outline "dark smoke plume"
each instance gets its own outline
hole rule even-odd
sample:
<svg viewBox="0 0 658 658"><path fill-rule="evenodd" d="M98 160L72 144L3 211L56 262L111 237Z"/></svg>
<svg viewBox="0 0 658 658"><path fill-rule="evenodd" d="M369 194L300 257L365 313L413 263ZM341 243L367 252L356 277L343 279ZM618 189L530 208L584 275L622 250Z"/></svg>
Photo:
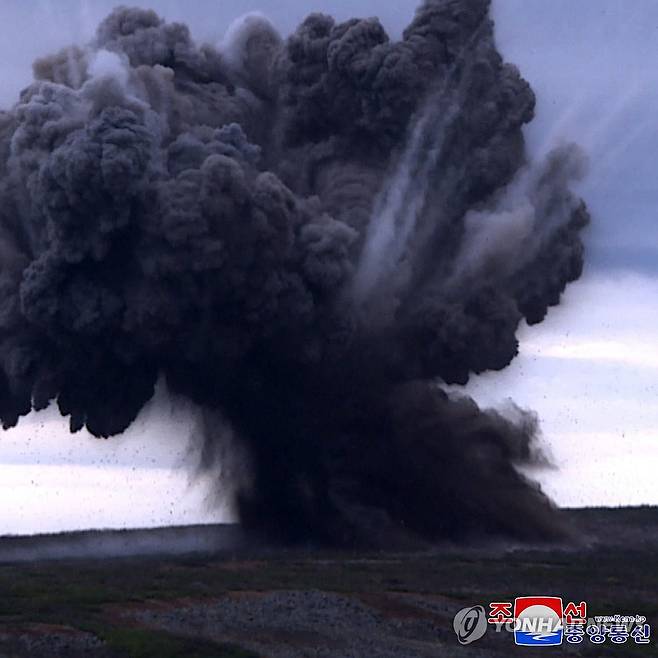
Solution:
<svg viewBox="0 0 658 658"><path fill-rule="evenodd" d="M556 150L541 167L526 163L522 127L533 118L535 98L529 86L496 50L488 0L425 0L400 41L391 41L377 18L336 23L329 15L313 14L285 41L262 16L251 15L232 27L222 47L196 46L184 24L167 24L150 10L119 8L100 24L94 43L35 62L35 79L11 110L0 114L0 416L5 427L55 400L74 432L84 427L101 438L123 432L153 394L157 377L164 377L169 388L226 419L251 468L235 495L243 524L288 538L339 541L366 539L368 519L430 539L492 532L543 538L557 530L552 504L516 467L536 460L536 421L528 414L514 421L442 392L440 383L465 383L470 374L505 368L517 353L516 329L521 321L540 322L569 282L579 278L584 260L580 232L589 220L585 206L568 188L583 171L582 157L572 146ZM222 427L206 432L209 455L222 440Z"/></svg>

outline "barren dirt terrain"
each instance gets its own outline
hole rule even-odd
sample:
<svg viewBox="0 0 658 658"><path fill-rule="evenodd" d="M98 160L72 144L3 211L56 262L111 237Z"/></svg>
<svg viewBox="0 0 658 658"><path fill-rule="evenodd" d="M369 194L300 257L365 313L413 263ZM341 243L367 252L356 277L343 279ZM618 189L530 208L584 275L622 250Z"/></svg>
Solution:
<svg viewBox="0 0 658 658"><path fill-rule="evenodd" d="M582 533L580 539L566 546L525 547L499 544L461 547L447 545L416 551L364 552L265 548L238 541L235 529L188 529L127 533L89 533L58 537L0 540L0 656L169 658L310 657L360 658L503 657L532 651L515 646L510 634L493 632L467 647L460 646L452 627L453 616L463 607L527 595L552 595L589 603L589 614L645 614L658 635L658 510L654 508L568 511L570 523ZM658 645L653 637L650 645L583 644L542 650L542 655L601 656L658 656Z"/></svg>

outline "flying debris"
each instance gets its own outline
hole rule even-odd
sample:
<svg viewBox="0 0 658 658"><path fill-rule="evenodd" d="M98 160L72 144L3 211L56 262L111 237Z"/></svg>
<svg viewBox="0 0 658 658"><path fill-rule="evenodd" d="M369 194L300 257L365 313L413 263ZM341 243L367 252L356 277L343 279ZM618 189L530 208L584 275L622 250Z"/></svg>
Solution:
<svg viewBox="0 0 658 658"><path fill-rule="evenodd" d="M516 331L521 321L540 322L583 268L582 230L590 220L585 205L569 188L584 172L584 159L575 147L561 147L539 165L526 161L522 127L533 118L535 98L529 84L497 52L488 0L425 0L399 41L392 41L375 17L338 23L328 15L312 14L286 40L258 13L238 21L218 47L196 45L185 25L165 22L150 10L117 8L99 26L94 41L84 48L70 48L34 63L34 80L11 110L0 114L0 416L5 428L55 400L74 432L84 427L101 438L125 431L152 395L157 378L223 421L205 424L206 454L215 454L228 434L250 473L234 484L238 511L245 526L287 539L335 542L368 541L373 526L394 528L429 540L493 533L544 539L560 531L552 502L516 468L538 459L536 417L524 412L514 421L443 392L441 383L466 383L470 374L505 368L517 353Z"/></svg>

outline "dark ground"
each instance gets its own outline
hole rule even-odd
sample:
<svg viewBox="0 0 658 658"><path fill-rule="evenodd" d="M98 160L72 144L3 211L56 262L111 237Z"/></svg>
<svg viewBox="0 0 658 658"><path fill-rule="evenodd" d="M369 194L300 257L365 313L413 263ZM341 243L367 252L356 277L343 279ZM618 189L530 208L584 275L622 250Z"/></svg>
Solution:
<svg viewBox="0 0 658 658"><path fill-rule="evenodd" d="M266 549L240 546L233 529L200 529L73 535L69 552L80 556L98 549L104 558L66 558L66 538L0 539L0 604L0 657L21 656L77 658L81 656L146 658L267 656L274 658L313 656L344 658L427 657L504 657L533 650L516 647L510 634L489 632L483 639L467 647L460 646L452 629L453 616L463 607L527 595L552 595L589 603L589 614L641 614L647 617L658 637L658 508L637 509L568 511L572 523L583 532L580 541L570 546L534 548L504 545L463 548L448 546L413 552L342 552ZM658 656L656 637L649 646L584 644L542 650L542 655L600 656ZM153 555L154 539L170 547L167 555ZM35 560L41 547L60 560ZM108 557L134 548L142 557ZM194 544L191 538L195 533L202 538ZM32 561L16 562L22 556Z"/></svg>

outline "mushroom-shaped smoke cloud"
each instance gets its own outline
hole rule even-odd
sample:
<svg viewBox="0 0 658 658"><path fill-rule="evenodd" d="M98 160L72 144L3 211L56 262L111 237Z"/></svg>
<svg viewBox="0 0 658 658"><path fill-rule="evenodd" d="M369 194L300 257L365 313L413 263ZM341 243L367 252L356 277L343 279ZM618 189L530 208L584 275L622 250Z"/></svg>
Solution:
<svg viewBox="0 0 658 658"><path fill-rule="evenodd" d="M11 110L0 115L0 416L5 427L54 400L75 431L85 426L96 436L115 435L129 426L164 376L170 389L225 417L248 457L251 476L234 494L244 524L288 537L340 541L364 537L370 520L431 539L483 531L547 537L556 529L552 505L516 468L535 459L536 422L526 413L513 421L442 392L439 383L465 383L470 374L505 367L517 353L516 329L523 318L538 323L582 269L581 230L589 220L584 204L569 191L570 181L582 174L582 157L572 148L558 149L538 168L525 162L522 126L533 118L534 98L530 87L496 50L488 0L425 0L400 41L392 42L376 18L337 23L329 16L313 14L285 41L262 16L253 14L234 26L220 47L196 46L184 25L166 23L149 10L119 8L100 24L94 43L36 62L34 80ZM222 441L222 431L207 431L208 445Z"/></svg>

